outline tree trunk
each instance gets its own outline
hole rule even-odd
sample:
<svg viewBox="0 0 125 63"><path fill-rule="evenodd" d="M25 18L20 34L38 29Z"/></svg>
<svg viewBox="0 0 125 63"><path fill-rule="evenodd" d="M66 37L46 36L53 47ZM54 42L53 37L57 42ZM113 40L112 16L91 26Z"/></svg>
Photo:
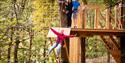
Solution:
<svg viewBox="0 0 125 63"><path fill-rule="evenodd" d="M30 42L29 53L29 62L27 63L31 63L33 61L31 61L32 49L32 43L33 35L33 31L32 29L29 33L30 38Z"/></svg>
<svg viewBox="0 0 125 63"><path fill-rule="evenodd" d="M11 60L11 48L12 42L10 42L9 44L8 53L8 57L7 55L8 59L8 63L11 63L10 58Z"/></svg>
<svg viewBox="0 0 125 63"><path fill-rule="evenodd" d="M17 53L18 55L18 49L20 41L19 42L19 37L17 37L16 42L14 49L14 63L18 63L18 58Z"/></svg>
<svg viewBox="0 0 125 63"><path fill-rule="evenodd" d="M59 3L59 8L60 6L59 10L60 18L60 23L61 27L66 27L67 26L67 22L66 17L67 19L66 14L62 11L66 8L65 7L64 3ZM60 0L58 1L62 1L64 0Z"/></svg>
<svg viewBox="0 0 125 63"><path fill-rule="evenodd" d="M1 55L2 51L2 48L0 46L0 59L1 61L2 53Z"/></svg>
<svg viewBox="0 0 125 63"><path fill-rule="evenodd" d="M45 40L44 49L44 53L43 54L44 58L45 58L46 54L46 42ZM46 63L46 61L44 60L44 63Z"/></svg>
<svg viewBox="0 0 125 63"><path fill-rule="evenodd" d="M13 40L13 29L11 29L11 35L10 39L11 43L10 41L8 51L8 57L7 55L8 59L8 63L11 63L11 47Z"/></svg>

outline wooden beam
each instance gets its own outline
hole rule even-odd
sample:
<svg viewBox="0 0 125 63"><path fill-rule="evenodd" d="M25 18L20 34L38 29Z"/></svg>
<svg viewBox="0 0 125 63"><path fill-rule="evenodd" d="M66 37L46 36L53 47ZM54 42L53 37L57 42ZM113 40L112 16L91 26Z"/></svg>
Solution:
<svg viewBox="0 0 125 63"><path fill-rule="evenodd" d="M120 46L121 46L121 63L125 63L125 35L121 37L120 37ZM125 0L121 0L123 2L121 3L121 20L120 21L121 21L124 30L125 29L125 16L124 16L125 15ZM124 17L123 16L124 16Z"/></svg>
<svg viewBox="0 0 125 63"><path fill-rule="evenodd" d="M94 9L98 8L101 9L105 9L105 5L101 4L94 4L91 3L87 4L87 9Z"/></svg>
<svg viewBox="0 0 125 63"><path fill-rule="evenodd" d="M109 9L106 9L106 29L109 29Z"/></svg>
<svg viewBox="0 0 125 63"><path fill-rule="evenodd" d="M69 57L70 63L85 63L85 38L79 37L73 37L75 38L70 38L70 49L69 54L70 52Z"/></svg>
<svg viewBox="0 0 125 63"><path fill-rule="evenodd" d="M114 9L115 15L115 28L118 29L117 25L119 24L117 22L118 18L118 8L117 10L118 6L116 5Z"/></svg>
<svg viewBox="0 0 125 63"><path fill-rule="evenodd" d="M95 18L94 25L94 29L98 29L99 23L99 9L97 7L95 10Z"/></svg>
<svg viewBox="0 0 125 63"><path fill-rule="evenodd" d="M80 54L79 56L80 52L79 54L80 48L80 42L78 41L80 41L79 37L74 37L76 38L71 38L70 41L70 53L69 51L70 55L70 58L69 56L70 60L70 63L79 63L79 59L81 58L79 58Z"/></svg>
<svg viewBox="0 0 125 63"><path fill-rule="evenodd" d="M124 29L125 27L125 0L122 0L121 7L121 22Z"/></svg>
<svg viewBox="0 0 125 63"><path fill-rule="evenodd" d="M113 42L110 38L111 37L107 38L105 38L102 34L101 37L104 42L107 49L113 57L117 63L120 63L120 51Z"/></svg>
<svg viewBox="0 0 125 63"><path fill-rule="evenodd" d="M83 40L81 39L81 37L74 37L74 38L70 38L70 47L69 47L69 61L70 63L85 63L85 54L84 53L85 53L85 46L84 46L85 42L83 42ZM83 20L83 17L85 18L85 13L87 13L85 11L83 12L83 10L80 10L78 14L77 25L79 25L77 26L78 28L83 28L83 21L85 22L85 20ZM73 24L72 27L73 27ZM85 26L85 24L84 25ZM76 29L78 29L76 28ZM83 43L84 43L84 44ZM82 44L83 44L83 45Z"/></svg>
<svg viewBox="0 0 125 63"><path fill-rule="evenodd" d="M83 13L83 27L85 30L87 22L87 17L86 12L88 11L84 10Z"/></svg>
<svg viewBox="0 0 125 63"><path fill-rule="evenodd" d="M110 36L110 38L118 49L120 49L120 44L112 37L114 36Z"/></svg>
<svg viewBox="0 0 125 63"><path fill-rule="evenodd" d="M120 56L121 60L121 63L125 63L125 36L121 36L123 37L120 37L120 41L121 51L121 58Z"/></svg>
<svg viewBox="0 0 125 63"><path fill-rule="evenodd" d="M115 30L101 29L88 29L76 28L78 29L72 28L71 31L71 35L73 33L77 33L79 37L80 36L86 36L99 35L110 35L121 36L125 36L125 29L123 30Z"/></svg>

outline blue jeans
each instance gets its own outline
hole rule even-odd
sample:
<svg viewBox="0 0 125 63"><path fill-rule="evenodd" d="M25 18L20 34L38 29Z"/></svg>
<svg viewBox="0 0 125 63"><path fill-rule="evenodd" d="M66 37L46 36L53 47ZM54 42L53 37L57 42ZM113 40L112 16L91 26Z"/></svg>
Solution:
<svg viewBox="0 0 125 63"><path fill-rule="evenodd" d="M56 55L58 58L61 50L62 45L59 43L55 42L49 49L48 54L49 56L50 54L55 47L56 49Z"/></svg>
<svg viewBox="0 0 125 63"><path fill-rule="evenodd" d="M77 16L78 10L74 10L73 13L73 19L77 19Z"/></svg>

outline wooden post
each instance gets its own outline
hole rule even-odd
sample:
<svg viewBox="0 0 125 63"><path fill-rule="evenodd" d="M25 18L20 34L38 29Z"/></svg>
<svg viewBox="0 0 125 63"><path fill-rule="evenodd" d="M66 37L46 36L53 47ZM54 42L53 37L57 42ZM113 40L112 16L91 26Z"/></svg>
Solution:
<svg viewBox="0 0 125 63"><path fill-rule="evenodd" d="M120 38L121 51L121 62L119 63L124 63L125 61L125 36Z"/></svg>
<svg viewBox="0 0 125 63"><path fill-rule="evenodd" d="M117 28L118 23L117 22L118 18L118 14L117 11L118 13L117 9L117 7L118 9L117 4L114 9L115 13L115 28Z"/></svg>
<svg viewBox="0 0 125 63"><path fill-rule="evenodd" d="M99 10L97 7L95 10L95 18L94 25L94 29L98 29L99 23L98 21L99 15L98 16L99 12L98 14Z"/></svg>
<svg viewBox="0 0 125 63"><path fill-rule="evenodd" d="M84 39L81 37L73 37L75 38L70 38L70 42L69 51L69 62L72 63L85 63L85 37ZM85 15L86 14L82 11L81 10L78 14L78 19L77 20L78 24L77 22L78 28L83 28L83 23L82 23L84 18L82 18L84 14ZM84 25L85 27L85 22ZM85 10L84 9L84 11L85 11Z"/></svg>
<svg viewBox="0 0 125 63"><path fill-rule="evenodd" d="M86 7L81 13L81 19L82 21L80 22L83 22L83 25L81 25L85 30L86 27L86 21L87 23L86 16L86 11L87 13L86 9Z"/></svg>
<svg viewBox="0 0 125 63"><path fill-rule="evenodd" d="M82 27L83 24L79 24L82 23L83 23L82 19L83 20L84 19L85 21L85 16L83 18L83 14L85 14L85 11L82 11L80 8L80 12L79 10L78 15L77 23L78 21L77 25L79 28L83 28ZM85 22L84 20L84 24ZM86 25L84 25L84 26L85 26Z"/></svg>
<svg viewBox="0 0 125 63"><path fill-rule="evenodd" d="M121 19L122 27L125 28L125 0L121 0L123 1L121 5Z"/></svg>
<svg viewBox="0 0 125 63"><path fill-rule="evenodd" d="M109 9L106 9L106 29L109 29Z"/></svg>
<svg viewBox="0 0 125 63"><path fill-rule="evenodd" d="M85 37L84 39L79 37L73 37L75 38L71 38L70 41L70 49L69 54L70 52L69 56L70 60L69 58L70 62L71 63L85 63Z"/></svg>
<svg viewBox="0 0 125 63"><path fill-rule="evenodd" d="M125 62L125 36L120 37L120 46L121 46L121 63L124 63ZM125 15L125 0L121 0L123 2L121 3L121 22L124 30L125 29L125 16L124 15ZM123 17L124 16L124 17Z"/></svg>

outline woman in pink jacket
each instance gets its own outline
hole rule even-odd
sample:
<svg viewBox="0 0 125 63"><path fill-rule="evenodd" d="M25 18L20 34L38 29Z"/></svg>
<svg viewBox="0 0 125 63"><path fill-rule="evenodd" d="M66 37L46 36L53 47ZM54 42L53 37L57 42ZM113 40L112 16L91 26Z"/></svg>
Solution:
<svg viewBox="0 0 125 63"><path fill-rule="evenodd" d="M61 50L61 48L63 45L63 41L67 38L74 37L74 35L66 35L64 34L64 30L61 30L61 33L58 32L51 28L50 28L55 35L56 33L57 37L56 41L49 49L48 54L48 56L55 47L56 49L56 55L58 59L59 55L59 54Z"/></svg>

